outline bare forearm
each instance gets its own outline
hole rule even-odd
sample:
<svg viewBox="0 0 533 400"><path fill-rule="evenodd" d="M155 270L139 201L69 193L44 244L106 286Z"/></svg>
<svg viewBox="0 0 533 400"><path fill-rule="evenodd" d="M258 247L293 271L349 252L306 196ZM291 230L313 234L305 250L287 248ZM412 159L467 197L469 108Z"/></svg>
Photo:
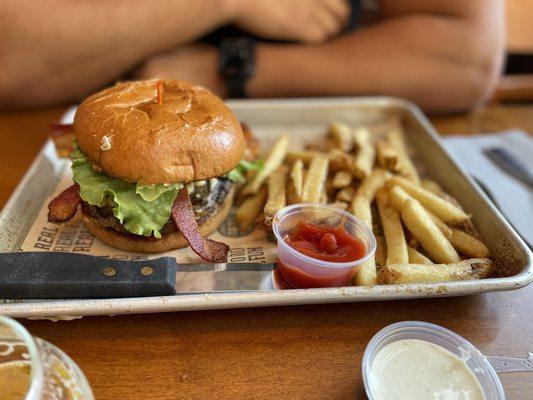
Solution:
<svg viewBox="0 0 533 400"><path fill-rule="evenodd" d="M45 102L53 103L74 99L114 79L137 65L148 56L195 39L228 21L230 16L224 0L191 0L150 2L142 0L87 1L80 0L16 1L6 1L0 10L1 39L0 47L4 79L0 79L3 97L0 102L23 105L41 104Z"/></svg>
<svg viewBox="0 0 533 400"><path fill-rule="evenodd" d="M501 27L493 26L493 33L484 37L482 28L461 19L435 15L413 14L391 18L377 25L337 39L319 46L295 46L263 45L258 52L257 72L250 85L250 95L256 97L286 96L349 95L392 95L410 99L430 111L457 110L469 107L484 97L491 81L495 79L501 63L501 56L497 55L501 46Z"/></svg>

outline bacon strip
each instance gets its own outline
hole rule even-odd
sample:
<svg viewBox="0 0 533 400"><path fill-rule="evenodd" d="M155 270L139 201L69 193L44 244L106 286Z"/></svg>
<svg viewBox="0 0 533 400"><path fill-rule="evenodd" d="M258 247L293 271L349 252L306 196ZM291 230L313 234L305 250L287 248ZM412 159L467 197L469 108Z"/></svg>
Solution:
<svg viewBox="0 0 533 400"><path fill-rule="evenodd" d="M71 124L64 124L52 123L51 125L50 123L51 132L51 136L61 136L72 133L73 131L73 125Z"/></svg>
<svg viewBox="0 0 533 400"><path fill-rule="evenodd" d="M206 261L214 263L223 263L227 262L227 254L230 247L223 243L204 238L200 234L197 223L194 218L194 214L186 186L179 191L172 208L171 217L177 228L183 234L193 251Z"/></svg>
<svg viewBox="0 0 533 400"><path fill-rule="evenodd" d="M259 156L260 152L260 144L258 138L254 137L252 132L248 124L244 122L240 122L240 123L246 143L244 157L248 161L254 162Z"/></svg>
<svg viewBox="0 0 533 400"><path fill-rule="evenodd" d="M78 184L74 184L62 192L51 201L48 206L48 218L49 222L60 223L68 221L75 215L81 200L79 193L80 189Z"/></svg>
<svg viewBox="0 0 533 400"><path fill-rule="evenodd" d="M73 150L73 144L74 136L71 124L51 124L51 136L54 142L58 156L61 157L67 158Z"/></svg>

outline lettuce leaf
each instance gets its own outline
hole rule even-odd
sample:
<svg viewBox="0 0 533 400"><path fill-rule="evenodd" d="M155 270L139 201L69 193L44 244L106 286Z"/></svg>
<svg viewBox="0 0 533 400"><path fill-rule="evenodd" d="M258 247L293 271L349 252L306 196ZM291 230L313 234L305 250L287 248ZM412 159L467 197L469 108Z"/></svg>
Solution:
<svg viewBox="0 0 533 400"><path fill-rule="evenodd" d="M100 207L110 203L113 205L113 214L121 223L127 231L137 235L161 237L161 229L169 219L173 203L182 185L174 184L166 186L162 184L152 185L142 185L110 177L93 169L91 164L82 153L76 143L72 155L73 162L72 167L74 181L80 185L80 195L83 200L92 205Z"/></svg>
<svg viewBox="0 0 533 400"><path fill-rule="evenodd" d="M170 217L171 209L174 201L183 184L176 183L167 185L163 184L143 185L139 183L130 182L110 177L103 173L94 170L92 166L76 143L74 143L74 149L71 155L73 176L74 181L80 185L80 197L89 204L100 207L110 204L113 206L113 213L127 231L137 235L161 237L161 230ZM262 168L261 162L252 163L242 159L237 167L226 175L228 179L238 182L245 182L245 173L250 170Z"/></svg>
<svg viewBox="0 0 533 400"><path fill-rule="evenodd" d="M245 183L247 178L245 176L248 171L253 170L258 170L262 169L263 165L262 166L262 161L251 162L244 159L242 159L239 163L236 168L235 168L226 175L226 177L234 182Z"/></svg>
<svg viewBox="0 0 533 400"><path fill-rule="evenodd" d="M155 200L164 193L170 190L175 189L181 189L183 186L183 184L171 184L167 185L163 184L159 184L143 185L137 182L136 187L136 193L142 197L145 201L150 202Z"/></svg>

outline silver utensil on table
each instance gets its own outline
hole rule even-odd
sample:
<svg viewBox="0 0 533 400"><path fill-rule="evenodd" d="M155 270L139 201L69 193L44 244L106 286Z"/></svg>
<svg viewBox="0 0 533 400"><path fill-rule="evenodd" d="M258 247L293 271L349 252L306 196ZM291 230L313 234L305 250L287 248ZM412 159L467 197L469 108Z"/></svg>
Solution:
<svg viewBox="0 0 533 400"><path fill-rule="evenodd" d="M492 147L483 149L483 153L497 166L508 174L524 183L531 189L533 189L533 171L518 159L509 151L502 147Z"/></svg>
<svg viewBox="0 0 533 400"><path fill-rule="evenodd" d="M107 258L72 253L56 252L20 252L16 253L0 253L0 299L78 299L135 297L176 295L190 293L225 292L271 290L268 281L276 264L249 263L197 264L179 264L174 257L163 257L150 260L138 261L115 260Z"/></svg>

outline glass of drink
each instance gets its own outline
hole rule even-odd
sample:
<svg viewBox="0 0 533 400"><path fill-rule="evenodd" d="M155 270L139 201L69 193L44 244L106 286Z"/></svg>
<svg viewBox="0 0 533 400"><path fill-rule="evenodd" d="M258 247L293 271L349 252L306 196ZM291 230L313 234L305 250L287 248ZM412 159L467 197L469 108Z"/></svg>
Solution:
<svg viewBox="0 0 533 400"><path fill-rule="evenodd" d="M58 348L52 344L39 338L33 337L20 323L6 316L0 316L0 399L5 400L90 400L94 399L89 385L83 373L73 360Z"/></svg>

